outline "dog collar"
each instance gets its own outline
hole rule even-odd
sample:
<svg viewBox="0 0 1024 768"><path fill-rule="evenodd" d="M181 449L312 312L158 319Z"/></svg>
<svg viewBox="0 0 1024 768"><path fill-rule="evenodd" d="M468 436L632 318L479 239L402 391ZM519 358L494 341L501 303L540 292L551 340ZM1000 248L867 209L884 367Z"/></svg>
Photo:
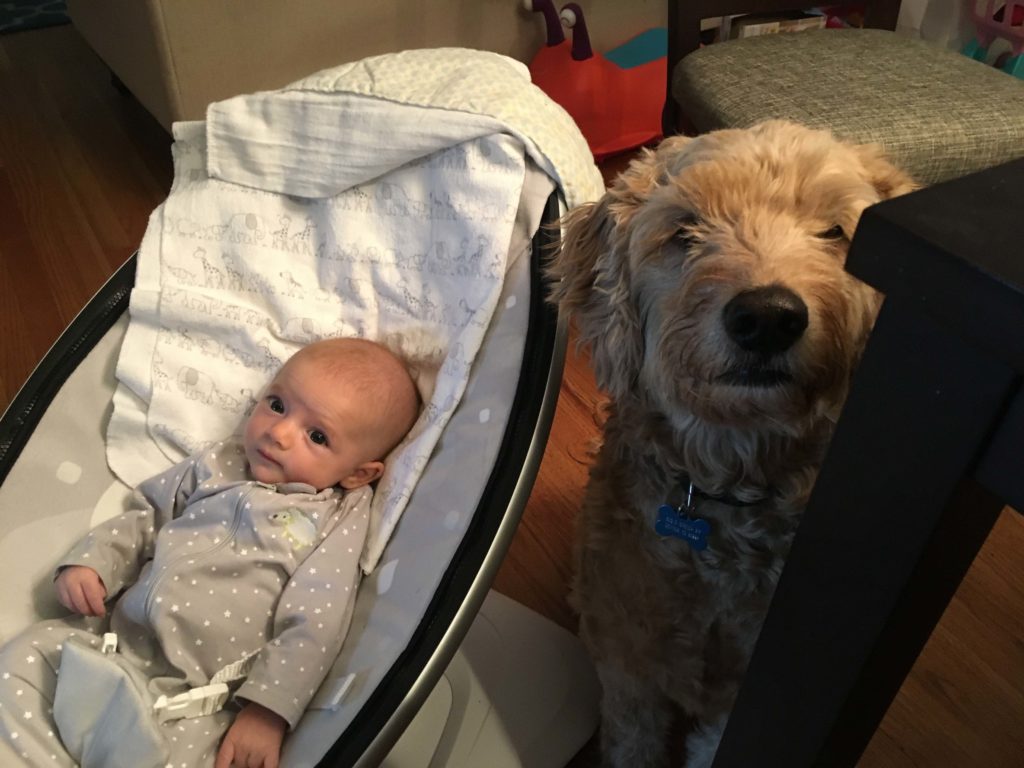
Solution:
<svg viewBox="0 0 1024 768"><path fill-rule="evenodd" d="M738 507L747 507L759 505L764 502L767 497L761 498L754 501L746 501L739 499L731 494L722 494L718 495L710 494L696 487L690 478L685 478L679 482L679 487L685 491L685 505L691 509L695 508L696 504L696 499L700 499L718 502L727 506Z"/></svg>
<svg viewBox="0 0 1024 768"><path fill-rule="evenodd" d="M735 507L745 507L754 506L764 501L743 501L729 494L715 495L706 493L695 486L691 479L687 478L678 484L678 488L684 491L682 503L678 505L670 503L663 504L659 507L655 525L655 532L662 536L682 539L688 543L693 550L702 551L707 548L711 525L707 518L696 516L697 499L704 499Z"/></svg>

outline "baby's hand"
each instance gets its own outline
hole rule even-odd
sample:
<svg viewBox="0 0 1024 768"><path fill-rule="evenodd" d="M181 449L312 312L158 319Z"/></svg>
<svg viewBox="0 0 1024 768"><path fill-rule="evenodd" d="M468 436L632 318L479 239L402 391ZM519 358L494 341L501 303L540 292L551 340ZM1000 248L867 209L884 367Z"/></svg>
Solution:
<svg viewBox="0 0 1024 768"><path fill-rule="evenodd" d="M69 610L83 615L103 617L105 613L104 601L108 592L97 572L89 567L75 565L62 569L55 582L57 597L61 604Z"/></svg>
<svg viewBox="0 0 1024 768"><path fill-rule="evenodd" d="M225 735L218 753L214 768L278 768L281 747L288 725L286 721L274 712L258 704L250 702L244 706Z"/></svg>

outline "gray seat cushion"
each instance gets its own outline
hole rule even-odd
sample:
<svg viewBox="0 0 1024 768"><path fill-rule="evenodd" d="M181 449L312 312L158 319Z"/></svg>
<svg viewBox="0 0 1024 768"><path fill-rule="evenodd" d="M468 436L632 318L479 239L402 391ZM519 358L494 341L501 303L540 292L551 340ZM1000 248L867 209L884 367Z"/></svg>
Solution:
<svg viewBox="0 0 1024 768"><path fill-rule="evenodd" d="M707 46L685 57L673 75L673 94L682 111L700 132L726 127L745 127L767 118L788 118L816 127L830 128L838 136L857 142L879 142L896 162L922 183L933 183L1024 156L1024 81L946 49L884 30L817 30L751 38Z"/></svg>

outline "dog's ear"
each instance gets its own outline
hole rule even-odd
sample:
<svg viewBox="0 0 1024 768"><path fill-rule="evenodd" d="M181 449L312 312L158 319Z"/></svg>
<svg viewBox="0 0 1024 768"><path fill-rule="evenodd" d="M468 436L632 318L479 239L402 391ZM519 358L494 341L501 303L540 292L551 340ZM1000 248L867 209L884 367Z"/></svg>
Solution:
<svg viewBox="0 0 1024 768"><path fill-rule="evenodd" d="M869 181L883 200L902 195L919 188L918 184L908 175L889 161L882 147L876 144L857 145L855 149L866 172Z"/></svg>
<svg viewBox="0 0 1024 768"><path fill-rule="evenodd" d="M643 359L643 332L633 292L629 247L630 225L635 214L658 186L668 180L668 160L678 156L682 148L692 140L687 137L669 137L654 150L643 150L617 178L611 188L599 201L581 206L569 212L562 220L563 233L558 251L547 271L553 282L550 299L575 320L580 344L591 346L593 367L598 386L616 398L621 398L635 387Z"/></svg>
<svg viewBox="0 0 1024 768"><path fill-rule="evenodd" d="M588 344L592 352L592 364L598 386L617 399L635 385L642 357L642 336L630 285L630 271L624 238L619 229L620 222L614 211L620 196L613 190L605 194L598 202L585 204L572 210L562 219L563 233L557 253L547 271L553 282L550 299L575 320L581 345Z"/></svg>

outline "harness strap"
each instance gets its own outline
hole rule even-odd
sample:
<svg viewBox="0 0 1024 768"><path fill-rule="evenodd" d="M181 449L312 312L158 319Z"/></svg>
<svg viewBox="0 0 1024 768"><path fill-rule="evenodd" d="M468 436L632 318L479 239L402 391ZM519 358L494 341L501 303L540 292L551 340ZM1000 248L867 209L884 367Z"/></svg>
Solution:
<svg viewBox="0 0 1024 768"><path fill-rule="evenodd" d="M247 654L237 661L222 668L211 677L210 684L221 683L229 683L247 677L255 663L259 651L254 651Z"/></svg>
<svg viewBox="0 0 1024 768"><path fill-rule="evenodd" d="M256 660L259 651L254 651L217 671L211 678L207 685L193 688L183 693L170 697L162 694L154 704L153 709L158 722L163 723L175 720L193 718L213 714L223 709L230 695L229 684L247 677Z"/></svg>

